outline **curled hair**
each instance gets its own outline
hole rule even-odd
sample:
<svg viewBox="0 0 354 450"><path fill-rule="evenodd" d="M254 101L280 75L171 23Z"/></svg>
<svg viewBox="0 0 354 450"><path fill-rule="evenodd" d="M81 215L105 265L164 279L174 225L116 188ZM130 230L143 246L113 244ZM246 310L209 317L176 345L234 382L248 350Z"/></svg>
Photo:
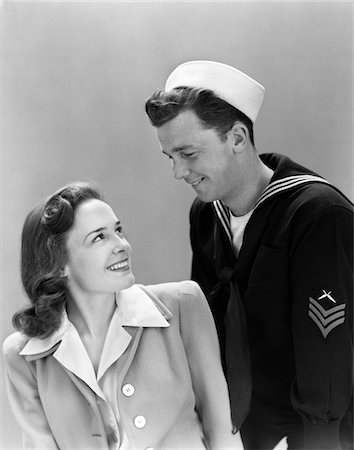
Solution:
<svg viewBox="0 0 354 450"><path fill-rule="evenodd" d="M183 87L179 87L167 92L159 90L155 91L147 100L145 104L145 110L153 126L159 127L176 117L181 113L187 110L193 111L197 116L205 128L210 128L215 129L221 139L225 141L227 132L232 128L236 121L242 122L248 128L251 143L254 145L253 124L251 120L243 113L228 103L216 96L211 90L199 88Z"/></svg>
<svg viewBox="0 0 354 450"><path fill-rule="evenodd" d="M71 225L73 219L72 217L73 211L70 202L64 198L59 195L54 195L47 204L45 209L41 220L48 230L52 231L53 233L57 233Z"/></svg>
<svg viewBox="0 0 354 450"><path fill-rule="evenodd" d="M13 317L13 324L15 328L30 337L38 337L43 338L50 335L60 327L62 313L66 303L66 281L63 275L63 269L67 261L66 244L66 234L73 225L76 208L83 202L90 199L97 199L102 200L102 195L100 191L95 185L82 182L73 182L58 190L52 195L38 204L28 215L23 226L21 240L21 272L22 284L32 305L15 313Z"/></svg>

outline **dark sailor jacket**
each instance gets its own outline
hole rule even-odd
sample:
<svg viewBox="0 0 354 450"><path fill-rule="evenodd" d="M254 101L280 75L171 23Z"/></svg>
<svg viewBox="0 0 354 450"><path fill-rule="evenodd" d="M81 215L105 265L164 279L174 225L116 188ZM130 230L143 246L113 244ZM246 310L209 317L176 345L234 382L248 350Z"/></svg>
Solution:
<svg viewBox="0 0 354 450"><path fill-rule="evenodd" d="M274 407L294 409L294 416L303 418L305 448L337 448L339 424L349 410L352 394L352 307L353 285L353 210L351 202L333 186L313 172L300 166L284 156L276 154L263 154L260 159L274 171L274 176L258 202L244 232L243 244L237 260L233 252L228 208L219 201L204 203L197 199L193 203L190 214L191 242L193 252L192 278L200 284L210 304L218 330L222 353L225 345L225 312L228 299L222 288L225 267L231 267L241 295L247 323L251 365L253 395L259 396Z"/></svg>

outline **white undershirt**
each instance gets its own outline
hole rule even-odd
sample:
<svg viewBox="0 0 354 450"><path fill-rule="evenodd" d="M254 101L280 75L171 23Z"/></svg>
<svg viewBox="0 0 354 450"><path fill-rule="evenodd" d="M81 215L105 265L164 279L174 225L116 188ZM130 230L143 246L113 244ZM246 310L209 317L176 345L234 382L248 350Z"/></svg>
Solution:
<svg viewBox="0 0 354 450"><path fill-rule="evenodd" d="M234 216L231 212L230 217L230 224L231 232L233 239L233 245L235 252L236 256L238 256L240 250L242 245L244 232L246 226L253 212L253 208L251 211L246 214L242 216Z"/></svg>

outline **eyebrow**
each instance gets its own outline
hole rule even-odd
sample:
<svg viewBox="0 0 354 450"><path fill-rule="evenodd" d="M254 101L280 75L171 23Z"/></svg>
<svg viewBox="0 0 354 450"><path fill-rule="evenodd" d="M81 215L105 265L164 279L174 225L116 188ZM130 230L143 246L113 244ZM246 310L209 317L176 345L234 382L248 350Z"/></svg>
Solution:
<svg viewBox="0 0 354 450"><path fill-rule="evenodd" d="M96 229L90 232L85 236L84 241L85 242L90 235L101 232L107 229L107 227L103 227Z"/></svg>
<svg viewBox="0 0 354 450"><path fill-rule="evenodd" d="M191 149L194 147L191 145L184 145L176 147L171 150L171 153L177 153L186 150ZM162 153L168 156L171 156L168 153L163 150L162 149Z"/></svg>
<svg viewBox="0 0 354 450"><path fill-rule="evenodd" d="M102 232L103 231L107 230L107 227L101 227L99 228L94 230L90 232L85 236L84 241L86 241L89 236L93 234ZM115 227L121 224L120 220L116 221L114 225Z"/></svg>

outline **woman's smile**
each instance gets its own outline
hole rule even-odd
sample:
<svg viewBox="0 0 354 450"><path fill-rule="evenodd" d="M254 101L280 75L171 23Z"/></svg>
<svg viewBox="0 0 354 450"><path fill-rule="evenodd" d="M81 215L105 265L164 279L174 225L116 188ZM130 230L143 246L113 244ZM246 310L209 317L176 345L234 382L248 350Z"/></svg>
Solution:
<svg viewBox="0 0 354 450"><path fill-rule="evenodd" d="M114 271L122 270L126 270L129 269L129 263L127 258L125 258L125 259L119 262L114 263L107 267L107 270Z"/></svg>
<svg viewBox="0 0 354 450"><path fill-rule="evenodd" d="M80 204L75 213L75 223L67 234L68 260L66 266L68 277L68 289L78 295L83 292L100 293L116 292L127 288L134 284L135 280L131 270L131 247L124 235L120 222L109 205L99 199L91 199Z"/></svg>

